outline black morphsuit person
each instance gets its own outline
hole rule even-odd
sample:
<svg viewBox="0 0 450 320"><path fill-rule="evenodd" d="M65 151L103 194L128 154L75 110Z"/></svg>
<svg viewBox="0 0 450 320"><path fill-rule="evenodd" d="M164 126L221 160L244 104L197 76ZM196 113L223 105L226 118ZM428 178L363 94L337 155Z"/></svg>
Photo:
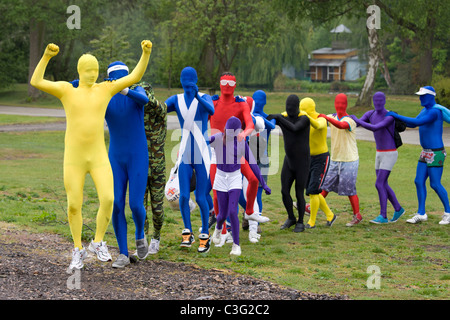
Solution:
<svg viewBox="0 0 450 320"><path fill-rule="evenodd" d="M285 154L281 175L281 187L282 199L288 215L288 219L283 224L280 229L285 229L295 225L294 232L300 232L304 231L304 225L303 221L305 209L305 203L304 192L308 178L310 163L310 149L309 145L310 121L307 116L302 115L303 112L299 112L299 99L297 95L290 95L286 101L286 106L287 118L280 114L270 114L267 119L275 119L277 125L281 128L283 135ZM295 180L295 191L298 205L297 205L299 217L297 221L293 211L292 199L290 192L292 185Z"/></svg>

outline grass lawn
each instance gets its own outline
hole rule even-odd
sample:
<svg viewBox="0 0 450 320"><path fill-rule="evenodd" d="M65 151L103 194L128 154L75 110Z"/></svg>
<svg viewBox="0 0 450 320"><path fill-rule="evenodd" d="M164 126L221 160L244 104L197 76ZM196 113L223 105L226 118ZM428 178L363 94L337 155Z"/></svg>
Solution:
<svg viewBox="0 0 450 320"><path fill-rule="evenodd" d="M324 213L318 212L317 228L297 234L289 230L279 230L287 215L282 204L280 188L280 164L284 156L283 140L279 137L272 135L270 147L272 174L267 181L272 190L272 196L263 195L264 214L272 218L270 222L262 226L263 233L259 244L251 244L248 240L248 231L240 231L242 253L241 257L229 257L230 245L219 248L212 247L208 254L202 256L196 252L198 242L190 249L179 248L183 226L180 213L165 202L166 215L160 253L147 259L161 259L192 264L205 268L226 269L264 279L301 290L318 293L345 294L354 299L450 299L450 263L449 226L438 225L443 209L439 199L428 185L427 211L430 220L418 225L409 225L404 220L415 212L417 205L414 177L420 146L404 145L399 150L399 157L389 180L407 214L396 223L387 225L375 225L368 222L379 213L378 196L375 187L374 159L375 155L375 143L359 141L360 166L357 185L363 222L355 227L349 228L344 225L351 219L351 207L347 198L332 193L326 198L329 205L338 218L332 228L325 227ZM72 241L66 215L66 199L62 177L64 132L2 132L0 138L0 220L23 226L37 232L51 232L59 234ZM83 241L89 242L94 235L96 214L98 203L94 184L88 174L84 191L83 216L84 220ZM17 85L13 90L0 92L0 104L61 108L60 102L50 97L46 97L32 104L26 101L26 85ZM421 109L417 97L388 96L388 108L408 116L415 116ZM333 94L307 94L298 92L300 98L308 96L314 98L320 113L333 113ZM268 92L266 113L276 113L283 111L287 92ZM173 164L171 155L178 145L178 134L169 130L166 146L167 176ZM0 115L0 124L51 121L56 119ZM380 289L369 289L371 270L374 266L381 271ZM134 250L134 226L129 208L127 210L130 250ZM182 90L156 89L156 95L161 101ZM200 214L197 207L192 214L192 222L194 231L200 227ZM111 223L106 236L107 245L117 246ZM442 181L445 188L450 189L450 178L445 168ZM349 108L349 112L359 116L367 110ZM388 219L393 215L393 207L388 203ZM357 98L349 95L349 106L353 105ZM251 95L252 92L236 92L242 95Z"/></svg>
<svg viewBox="0 0 450 320"><path fill-rule="evenodd" d="M344 225L351 219L351 208L347 198L332 194L327 197L328 205L339 216L332 228L325 227L325 216L319 211L316 229L306 231L300 234L278 229L287 217L281 199L279 170L267 179L273 195L263 197L265 215L271 218L270 222L262 226L263 233L259 244L251 244L248 240L248 232L240 230L242 255L234 258L229 256L230 244L220 248L213 247L207 255L198 255L196 245L187 250L179 247L180 235L183 228L180 212L171 208L166 201L166 218L162 233L161 252L148 259L162 259L193 264L206 268L226 269L268 280L301 290L319 293L345 294L354 299L448 299L450 279L449 227L439 225L443 207L434 192L429 189L427 204L429 221L418 225L408 225L405 217L395 224L377 225L368 222L378 214L378 198L374 185L374 144L370 142L359 142L360 166L357 186L364 221L359 225L350 229ZM66 214L66 200L62 177L64 132L37 132L31 133L0 133L0 220L24 226L38 232L55 232L71 240ZM415 166L419 150L419 146L403 145L400 150L400 155L389 182L407 212L407 216L415 212L417 206L414 183ZM83 208L84 225L83 240L87 242L93 237L95 228L95 217L98 206L95 187L91 179L87 175ZM367 289L371 266L377 266L381 273L380 289ZM271 143L273 166L284 157L283 142L281 138L277 143ZM130 250L134 250L134 226L129 209L127 208ZM173 132L169 130L166 151L169 156L179 142L170 140ZM197 230L201 226L198 207L192 214L193 229ZM111 224L105 237L108 244L113 246L117 245ZM449 189L450 177L444 172L443 184ZM173 164L168 155L167 174ZM393 209L389 204L388 215L392 217Z"/></svg>

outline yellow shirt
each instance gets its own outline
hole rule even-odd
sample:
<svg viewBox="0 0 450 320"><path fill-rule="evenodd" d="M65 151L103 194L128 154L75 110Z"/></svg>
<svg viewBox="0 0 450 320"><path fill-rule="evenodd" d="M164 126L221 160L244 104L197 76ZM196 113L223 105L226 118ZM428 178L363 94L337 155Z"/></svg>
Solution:
<svg viewBox="0 0 450 320"><path fill-rule="evenodd" d="M342 119L338 119L337 115L330 114L328 117L335 119L339 121L346 121L349 125L349 129L339 129L330 123L331 147L331 160L336 161L345 162L349 162L358 160L359 158L355 131L354 131L357 126L356 122L348 116L343 117Z"/></svg>

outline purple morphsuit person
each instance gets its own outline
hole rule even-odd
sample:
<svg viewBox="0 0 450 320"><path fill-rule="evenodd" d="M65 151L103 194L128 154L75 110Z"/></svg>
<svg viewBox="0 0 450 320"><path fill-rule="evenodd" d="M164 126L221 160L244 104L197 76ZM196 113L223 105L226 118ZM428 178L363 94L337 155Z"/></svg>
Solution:
<svg viewBox="0 0 450 320"><path fill-rule="evenodd" d="M365 113L359 120L355 115L351 115L357 124L373 132L376 145L376 156L375 160L376 180L375 186L378 192L380 205L380 215L369 222L380 224L391 222L395 222L404 214L405 210L399 203L394 192L388 183L389 176L398 157L398 153L394 139L394 132L395 122L393 116L385 116L388 112L385 108L386 97L384 93L380 92L376 92L373 97L374 109ZM395 211L392 219L387 220L387 200L393 205Z"/></svg>
<svg viewBox="0 0 450 320"><path fill-rule="evenodd" d="M244 161L243 157L249 163L250 167L267 194L272 192L265 182L255 159L248 145L244 140L239 142L237 138L242 129L242 125L240 120L236 117L232 116L227 120L224 132L218 133L210 137L210 142L216 153L217 169L216 175L214 181L213 188L217 193L219 211L215 230L212 239L216 246L222 246L221 235L223 224L228 216L230 220L233 242L232 250L229 254L236 255L241 255L241 250L239 244L239 230L238 203L242 187L242 182L241 165Z"/></svg>

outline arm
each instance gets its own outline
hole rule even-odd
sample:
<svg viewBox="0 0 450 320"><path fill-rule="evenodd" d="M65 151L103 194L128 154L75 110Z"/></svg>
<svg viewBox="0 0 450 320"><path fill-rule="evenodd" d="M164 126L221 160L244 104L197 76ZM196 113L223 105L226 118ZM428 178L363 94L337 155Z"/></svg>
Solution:
<svg viewBox="0 0 450 320"><path fill-rule="evenodd" d="M361 121L363 120L357 118L356 116L352 115L351 118L359 125L365 128L366 129L374 132L387 127L395 120L393 119L395 118L386 116L383 120L375 124L371 124L370 122L366 121Z"/></svg>
<svg viewBox="0 0 450 320"><path fill-rule="evenodd" d="M306 116L302 116L298 117L296 122L294 123L293 123L286 118L281 115L277 115L276 120L279 125L287 129L288 130L295 132L302 130L311 124L310 123L310 122Z"/></svg>
<svg viewBox="0 0 450 320"><path fill-rule="evenodd" d="M50 94L58 98L61 98L66 88L73 86L70 83L61 81L56 82L47 80L44 79L45 70L51 58L57 55L59 51L59 47L53 43L47 45L44 54L36 67L34 71L31 79L30 84L38 89Z"/></svg>
<svg viewBox="0 0 450 320"><path fill-rule="evenodd" d="M197 92L196 97L199 102L199 104L210 114L208 115L213 115L214 113L214 105L212 99L209 95L205 94L201 96L198 93L198 89Z"/></svg>
<svg viewBox="0 0 450 320"><path fill-rule="evenodd" d="M437 103L434 107L442 111L443 119L448 123L450 123L450 110L443 106L438 104Z"/></svg>
<svg viewBox="0 0 450 320"><path fill-rule="evenodd" d="M171 112L176 111L175 107L177 100L177 96L175 95L170 97L165 101L165 103L167 107L167 111L168 113Z"/></svg>
<svg viewBox="0 0 450 320"><path fill-rule="evenodd" d="M142 106L146 105L149 101L149 99L145 91L142 87L139 86L134 89L130 90L126 88L120 92L130 98L134 101L139 105ZM125 90L124 94L122 92Z"/></svg>
<svg viewBox="0 0 450 320"><path fill-rule="evenodd" d="M111 82L111 86L112 96L124 89L140 81L146 70L152 49L152 42L148 40L143 40L141 43L142 50L142 54L140 59L138 63L134 69L130 74L115 81Z"/></svg>
<svg viewBox="0 0 450 320"><path fill-rule="evenodd" d="M440 112L439 110L435 109L430 109L428 110L424 109L416 118L412 118L403 116L391 111L386 114L386 117L391 116L402 121L406 123L408 127L415 127L427 124L428 123L435 121L437 117L438 116L436 112Z"/></svg>
<svg viewBox="0 0 450 320"><path fill-rule="evenodd" d="M319 118L315 119L310 116L309 114L305 113L303 114L305 115L309 118L311 126L315 129L319 130L327 127L327 121L323 118Z"/></svg>
<svg viewBox="0 0 450 320"><path fill-rule="evenodd" d="M327 116L323 114L320 114L319 117L321 117L325 119L337 128L340 129L350 129L350 126L348 122L344 121L340 121L333 118Z"/></svg>
<svg viewBox="0 0 450 320"><path fill-rule="evenodd" d="M243 108L243 116L245 124L245 130L238 135L238 141L241 141L245 139L245 137L249 136L254 129L254 126L252 118L248 104L246 102L242 102L241 105Z"/></svg>
<svg viewBox="0 0 450 320"><path fill-rule="evenodd" d="M250 167L254 174L258 179L265 192L267 195L271 194L271 190L267 185L264 179L261 174L261 172L253 155L249 147L248 143L244 142L245 148L245 158L249 164Z"/></svg>

